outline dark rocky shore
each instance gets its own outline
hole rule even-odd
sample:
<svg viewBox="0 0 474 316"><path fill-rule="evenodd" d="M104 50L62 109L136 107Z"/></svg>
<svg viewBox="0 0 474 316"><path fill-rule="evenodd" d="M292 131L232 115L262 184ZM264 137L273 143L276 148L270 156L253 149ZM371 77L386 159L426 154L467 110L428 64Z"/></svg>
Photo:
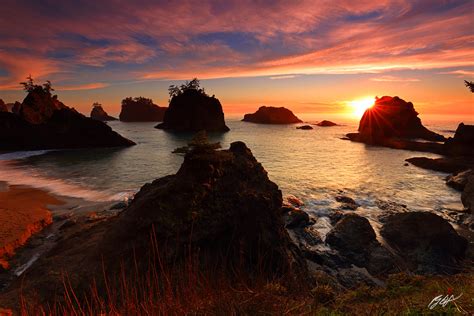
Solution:
<svg viewBox="0 0 474 316"><path fill-rule="evenodd" d="M293 124L303 122L299 118L294 115L292 111L284 107L280 107L262 106L255 113L249 114L245 114L242 121L255 123L266 124Z"/></svg>
<svg viewBox="0 0 474 316"><path fill-rule="evenodd" d="M103 108L101 105L95 104L94 104L90 114L90 117L93 119L101 121L114 121L118 119L116 118L115 118L107 114L107 113Z"/></svg>
<svg viewBox="0 0 474 316"><path fill-rule="evenodd" d="M74 109L67 106L58 100L56 95L52 95L49 90L45 90L42 86L33 86L23 101L13 112L0 112L0 150L27 150L73 148L102 147L117 147L134 145L135 143L121 136L104 123L84 116Z"/></svg>
<svg viewBox="0 0 474 316"><path fill-rule="evenodd" d="M150 258L158 255L162 263L180 265L191 257L204 267L226 272L239 271L268 278L290 276L301 283L310 284L323 275L336 287L346 288L362 284L381 285L391 274L406 271L424 274L452 274L462 270L468 244L442 217L427 212L410 212L403 206L384 207L386 213L379 218L381 241L370 221L356 213L359 206L351 197L337 196L342 208L331 219L333 226L326 236L321 236L313 226L317 218L304 212L304 203L295 197L287 197L284 201L278 186L269 179L266 172L243 142L233 142L228 150L216 150L204 143L188 152L178 172L144 185L124 211L112 211L110 215L74 223L64 220L61 237L50 251L25 272L25 277L14 281L6 291L0 295L0 305L16 306L20 288L24 298L44 303L63 299L64 285L61 275L68 275L70 284L79 297L88 291L93 278L96 282L99 292L105 291L104 270L110 287L119 282L115 276L122 271L149 272Z"/></svg>

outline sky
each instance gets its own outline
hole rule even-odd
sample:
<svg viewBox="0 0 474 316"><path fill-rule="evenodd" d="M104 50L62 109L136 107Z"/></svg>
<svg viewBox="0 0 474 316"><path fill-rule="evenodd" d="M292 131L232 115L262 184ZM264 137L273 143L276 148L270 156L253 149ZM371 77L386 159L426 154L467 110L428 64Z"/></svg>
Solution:
<svg viewBox="0 0 474 316"><path fill-rule="evenodd" d="M395 95L412 102L419 113L474 116L474 97L463 84L463 80L474 80L474 0L420 0L336 1L326 0L298 1L231 0L221 1L164 1L78 0L74 1L20 0L3 0L0 15L0 97L6 102L21 101L25 95L18 83L30 74L39 83L51 79L60 100L84 113L89 113L93 102L100 102L108 112L114 114L120 112L120 101L126 97L144 96L165 107L168 102L167 86L197 77L208 93L219 98L226 113L254 112L261 105L285 106L297 113L351 113L350 101L374 96Z"/></svg>

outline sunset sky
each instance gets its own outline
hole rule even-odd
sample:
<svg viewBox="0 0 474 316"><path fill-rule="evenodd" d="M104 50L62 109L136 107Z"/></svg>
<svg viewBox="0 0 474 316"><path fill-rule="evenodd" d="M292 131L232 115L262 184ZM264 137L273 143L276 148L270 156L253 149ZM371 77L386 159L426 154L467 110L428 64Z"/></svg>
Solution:
<svg viewBox="0 0 474 316"><path fill-rule="evenodd" d="M473 94L464 87L463 80L474 80L474 1L411 1L407 0L349 1L205 1L107 1L103 0L53 1L15 1L5 0L0 11L0 96L5 102L22 101L24 94L18 84L30 73L37 81L51 80L61 101L85 113L89 113L92 102L101 102L109 113L119 113L120 101L127 96L142 96L152 98L158 105L167 106L167 86L198 76L207 91L220 99L227 114L253 111L260 105L284 105L298 113L344 113L350 111L348 102L369 96L396 95L414 103L420 113L474 115Z"/></svg>

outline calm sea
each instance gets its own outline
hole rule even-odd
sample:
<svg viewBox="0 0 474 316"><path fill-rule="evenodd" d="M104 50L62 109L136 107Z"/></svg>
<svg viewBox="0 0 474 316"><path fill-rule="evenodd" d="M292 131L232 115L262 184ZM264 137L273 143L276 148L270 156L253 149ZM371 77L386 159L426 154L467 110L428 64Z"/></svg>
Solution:
<svg viewBox="0 0 474 316"><path fill-rule="evenodd" d="M219 135L209 134L210 141L220 141L223 148L227 148L232 141L243 140L268 172L269 176L282 190L284 194L294 194L306 203L306 210L321 215L337 207L334 197L339 194L351 196L362 206L360 211L369 214L377 211L377 203L384 201L405 204L412 210L428 210L439 212L462 209L459 193L445 185L446 174L405 165L405 159L416 156L437 157L433 154L374 147L339 139L347 133L357 131L358 120L340 116L307 115L301 118L311 123L324 119L331 119L343 125L334 127L314 127L314 130L297 130L294 125L263 125L241 122L238 117L227 117L227 124L232 131ZM132 195L145 183L166 175L176 173L184 157L171 153L175 148L183 146L192 138L191 134L174 134L152 128L156 123L133 123L109 122L112 128L139 145L123 149L96 149L26 152L18 152L0 155L0 180L13 184L23 184L45 189L60 195L78 197L93 201L120 200ZM451 137L462 118L426 117L422 118L427 128Z"/></svg>

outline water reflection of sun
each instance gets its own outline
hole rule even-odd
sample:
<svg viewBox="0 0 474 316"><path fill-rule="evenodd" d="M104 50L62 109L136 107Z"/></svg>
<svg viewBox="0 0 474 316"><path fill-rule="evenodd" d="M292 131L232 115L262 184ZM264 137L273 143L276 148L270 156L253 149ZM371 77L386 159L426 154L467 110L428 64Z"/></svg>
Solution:
<svg viewBox="0 0 474 316"><path fill-rule="evenodd" d="M348 102L348 105L352 108L352 112L354 116L360 117L364 114L365 110L373 106L375 102L375 98L373 97L365 97L367 98L359 99Z"/></svg>

